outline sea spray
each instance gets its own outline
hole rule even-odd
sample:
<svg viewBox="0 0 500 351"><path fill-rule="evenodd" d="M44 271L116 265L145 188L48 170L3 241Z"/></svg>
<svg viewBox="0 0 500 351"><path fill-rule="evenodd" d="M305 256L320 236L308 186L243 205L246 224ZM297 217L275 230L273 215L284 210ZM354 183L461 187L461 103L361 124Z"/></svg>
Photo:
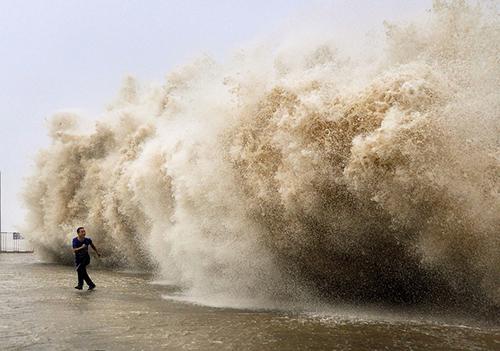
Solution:
<svg viewBox="0 0 500 351"><path fill-rule="evenodd" d="M143 89L128 77L118 98L87 133L78 127L78 116L59 112L49 123L52 145L38 154L35 173L28 179L25 196L29 211L27 232L42 255L51 260L71 261L67 245L76 227L83 224L104 254L103 265L147 268L185 288L187 293L208 303L212 300L295 301L313 297L335 300L468 305L480 310L500 306L500 206L498 188L499 163L498 159L500 23L490 10L460 2L436 2L426 24L386 25L387 39L380 49L381 57L347 57L328 40L315 46L300 42L271 49L265 46L240 52L224 66L205 56L170 73L163 86Z"/></svg>

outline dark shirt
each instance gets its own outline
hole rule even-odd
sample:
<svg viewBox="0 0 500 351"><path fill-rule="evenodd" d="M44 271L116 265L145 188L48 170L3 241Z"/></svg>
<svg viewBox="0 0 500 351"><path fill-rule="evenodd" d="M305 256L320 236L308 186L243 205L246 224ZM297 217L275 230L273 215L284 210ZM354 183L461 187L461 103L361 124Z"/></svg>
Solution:
<svg viewBox="0 0 500 351"><path fill-rule="evenodd" d="M74 249L77 248L81 247L83 245L87 245L87 247L83 249L79 250L75 252L75 258L76 264L79 264L83 262L88 262L86 263L87 265L90 261L90 257L88 252L88 248L92 241L90 238L86 238L82 241L79 240L78 237L74 237L72 242L72 246Z"/></svg>

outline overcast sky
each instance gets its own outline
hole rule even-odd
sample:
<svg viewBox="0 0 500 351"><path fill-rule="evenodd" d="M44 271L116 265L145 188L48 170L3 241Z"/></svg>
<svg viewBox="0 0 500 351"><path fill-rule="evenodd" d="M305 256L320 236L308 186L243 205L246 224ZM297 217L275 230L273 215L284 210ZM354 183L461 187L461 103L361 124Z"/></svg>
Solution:
<svg viewBox="0 0 500 351"><path fill-rule="evenodd" d="M17 230L22 224L25 215L21 198L23 180L30 172L36 151L49 144L44 122L55 110L76 109L94 117L114 98L125 75L131 74L143 82L155 81L160 82L171 69L202 54L208 54L221 61L233 50L259 38L263 38L277 31L285 31L300 22L303 26L312 25L319 19L335 28L336 24L357 31L364 31L387 20L404 20L431 7L431 0L333 0L329 1L285 0L192 0L176 1L144 0L140 1L114 0L0 0L0 170L2 174L2 231Z"/></svg>

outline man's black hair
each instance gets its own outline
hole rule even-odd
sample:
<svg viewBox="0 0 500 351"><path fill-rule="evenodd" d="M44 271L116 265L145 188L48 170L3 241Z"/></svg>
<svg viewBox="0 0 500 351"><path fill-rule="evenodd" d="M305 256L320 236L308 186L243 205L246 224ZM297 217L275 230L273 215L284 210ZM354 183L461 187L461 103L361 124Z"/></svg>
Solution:
<svg viewBox="0 0 500 351"><path fill-rule="evenodd" d="M81 229L84 229L84 227L78 227L76 231L77 233L78 234Z"/></svg>

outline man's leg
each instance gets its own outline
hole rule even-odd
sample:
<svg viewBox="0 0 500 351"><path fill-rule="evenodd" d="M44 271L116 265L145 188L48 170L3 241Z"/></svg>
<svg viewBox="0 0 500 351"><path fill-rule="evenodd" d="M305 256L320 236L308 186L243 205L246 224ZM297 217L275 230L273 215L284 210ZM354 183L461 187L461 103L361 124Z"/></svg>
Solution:
<svg viewBox="0 0 500 351"><path fill-rule="evenodd" d="M95 284L93 283L86 270L86 265L83 265L82 271L83 275L83 278L89 287L89 288L93 289L95 286Z"/></svg>
<svg viewBox="0 0 500 351"><path fill-rule="evenodd" d="M78 285L74 288L81 290L83 286L84 279L84 275L82 271L82 266L84 267L83 265L79 264L77 267L78 283Z"/></svg>

